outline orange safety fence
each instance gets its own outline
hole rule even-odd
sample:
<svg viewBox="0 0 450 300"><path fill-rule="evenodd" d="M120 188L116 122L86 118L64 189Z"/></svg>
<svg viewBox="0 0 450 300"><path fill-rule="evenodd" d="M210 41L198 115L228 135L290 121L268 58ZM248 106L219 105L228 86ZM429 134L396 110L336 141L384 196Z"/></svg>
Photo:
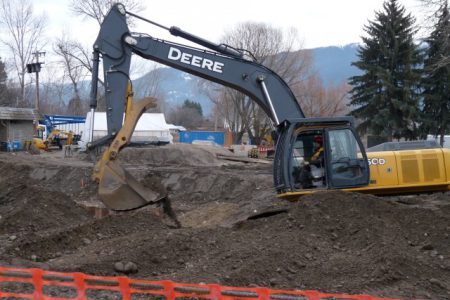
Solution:
<svg viewBox="0 0 450 300"><path fill-rule="evenodd" d="M24 269L0 267L0 299L32 299L36 300L89 299L106 299L141 300L145 299L160 300L165 299L170 300L181 299L246 300L258 299L263 300L318 300L323 299L332 300L336 299L357 300L363 300L394 299L390 298L381 298L365 295L328 294L315 291L297 291L275 290L264 288L248 288L228 287L215 284L191 284L177 283L170 281L159 281L137 280L124 277L113 277L93 276L80 273L66 273L47 271L40 269Z"/></svg>

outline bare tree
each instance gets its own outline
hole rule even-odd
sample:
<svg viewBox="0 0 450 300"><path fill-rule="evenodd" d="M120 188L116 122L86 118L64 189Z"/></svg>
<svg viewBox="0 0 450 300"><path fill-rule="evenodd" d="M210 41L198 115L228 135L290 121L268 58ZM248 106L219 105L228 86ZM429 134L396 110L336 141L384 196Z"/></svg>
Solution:
<svg viewBox="0 0 450 300"><path fill-rule="evenodd" d="M246 22L239 24L234 28L223 35L222 42L239 49L245 49L249 51L250 57L278 73L292 88L298 85L310 75L312 68L312 60L309 51L298 51L301 47L301 43L298 37L298 33L295 29L291 29L287 32L263 23ZM239 142L246 131L249 135L250 139L257 143L271 130L271 123L269 119L257 104L246 96L231 89L225 89L214 102L224 108L218 110L227 116L223 116L228 124L232 127L235 143Z"/></svg>
<svg viewBox="0 0 450 300"><path fill-rule="evenodd" d="M45 43L43 36L43 32L46 25L46 19L44 15L36 16L33 13L33 7L30 0L0 0L0 22L6 29L8 33L7 37L1 41L11 53L13 62L13 67L17 73L18 82L20 87L21 101L24 102L26 97L25 82L26 64L32 62L33 58L33 52L40 51Z"/></svg>
<svg viewBox="0 0 450 300"><path fill-rule="evenodd" d="M68 34L63 34L62 37L58 38L53 49L55 53L60 59L59 63L63 66L64 72L64 77L68 78L72 87L72 96L70 100L67 113L75 115L81 115L85 113L85 108L82 102L82 98L80 94L79 85L80 80L91 71L92 68L89 60L81 45L77 42L72 41L66 38Z"/></svg>
<svg viewBox="0 0 450 300"><path fill-rule="evenodd" d="M57 62L49 62L43 70L40 75L42 80L40 86L40 112L47 114L65 114L67 111L67 100L70 96L70 89L67 88L67 80L65 75L59 76L55 76L55 74L59 74L61 69L60 66Z"/></svg>
<svg viewBox="0 0 450 300"><path fill-rule="evenodd" d="M338 116L347 114L349 111L348 103L349 103L348 93L351 88L345 81L340 84L335 86L332 85L325 88L322 81L317 75L313 75L301 84L295 87L294 92L297 94L298 100L303 111L307 117L315 117Z"/></svg>
<svg viewBox="0 0 450 300"><path fill-rule="evenodd" d="M118 2L117 0L86 0L82 1L76 0L72 0L70 4L70 8L75 14L94 19L100 24L101 24L104 18L110 9L114 4ZM137 12L141 11L145 8L139 0L123 0L119 2L124 5L126 9L132 12Z"/></svg>
<svg viewBox="0 0 450 300"><path fill-rule="evenodd" d="M423 16L420 26L422 29L422 35L428 35L434 30L439 18L439 14L443 7L448 7L448 0L416 0L420 4L420 8ZM435 69L446 67L450 65L450 54L442 55L441 59L436 61L435 65ZM443 31L442 36L450 37L450 27L447 26L439 29ZM444 43L443 47L448 47L450 44L450 40L444 40L443 43Z"/></svg>

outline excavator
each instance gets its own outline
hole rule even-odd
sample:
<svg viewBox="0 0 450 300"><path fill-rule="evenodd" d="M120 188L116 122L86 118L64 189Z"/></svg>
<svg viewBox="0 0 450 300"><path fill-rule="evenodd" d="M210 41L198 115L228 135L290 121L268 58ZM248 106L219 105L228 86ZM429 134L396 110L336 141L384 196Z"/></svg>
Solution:
<svg viewBox="0 0 450 300"><path fill-rule="evenodd" d="M47 135L47 130L45 125L38 125L37 130L37 136L33 139L32 144L35 148L40 150L49 151L52 146L58 147L61 151L64 145L72 145L74 142L74 134L70 131L66 131L55 128Z"/></svg>
<svg viewBox="0 0 450 300"><path fill-rule="evenodd" d="M366 152L356 131L354 118L348 116L338 117L307 118L290 88L278 74L256 61L246 52L224 44L216 44L175 27L167 27L126 10L123 4L114 4L104 19L93 47L93 65L90 109L93 117L97 104L100 59L102 59L107 113L107 135L100 139L88 142L88 148L92 149L104 145L109 145L94 167L93 178L99 185L99 197L109 209L121 211L136 209L149 204L154 204L164 200L168 195L146 188L117 163L118 154L130 141L130 137L139 118L146 110L156 105L156 99L148 97L138 101L133 101L132 82L129 75L132 55L136 55L240 91L257 103L272 121L276 139L275 153L273 163L273 177L275 189L280 198L292 199L321 190L337 189L374 194L391 194L432 191L444 191L449 189L450 159L449 150L438 147L401 143L394 147ZM156 38L146 34L130 32L127 21L131 16L166 30L172 34L204 48L197 48ZM321 156L315 155L317 148L321 148Z"/></svg>

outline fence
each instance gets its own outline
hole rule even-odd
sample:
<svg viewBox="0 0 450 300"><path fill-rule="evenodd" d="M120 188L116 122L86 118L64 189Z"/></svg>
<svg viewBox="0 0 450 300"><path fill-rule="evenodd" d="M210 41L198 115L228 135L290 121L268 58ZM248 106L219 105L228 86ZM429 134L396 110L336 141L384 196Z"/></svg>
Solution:
<svg viewBox="0 0 450 300"><path fill-rule="evenodd" d="M46 271L39 269L21 269L0 267L0 299L25 299L44 300L49 299L53 300L72 299L121 299L126 300L137 299L141 300L145 299L160 300L164 298L168 300L184 299L243 300L317 300L324 299L369 300L394 299L390 298L379 298L367 295L328 294L315 291L297 291L275 290L264 288L248 288L228 287L215 284L186 284L169 281L151 281L130 279L126 277L112 277L92 276L81 273L66 273Z"/></svg>

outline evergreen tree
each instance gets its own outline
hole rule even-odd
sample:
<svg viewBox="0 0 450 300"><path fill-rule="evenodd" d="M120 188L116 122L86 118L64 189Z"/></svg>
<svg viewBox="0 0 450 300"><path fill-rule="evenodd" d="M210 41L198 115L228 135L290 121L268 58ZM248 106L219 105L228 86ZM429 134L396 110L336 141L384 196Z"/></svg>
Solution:
<svg viewBox="0 0 450 300"><path fill-rule="evenodd" d="M0 57L0 106L9 106L11 105L10 100L8 96L7 77L7 75L4 62L3 62Z"/></svg>
<svg viewBox="0 0 450 300"><path fill-rule="evenodd" d="M415 20L410 14L406 14L404 7L398 4L398 0L387 0L383 5L383 10L376 12L375 21L371 21L363 28L369 37L363 37L363 44L358 51L358 61L351 64L362 70L362 75L352 77L349 82L352 86L350 105L356 108L349 113L359 119L358 129L362 134L369 133L397 139L404 138L408 140L416 139L418 134L419 96L420 70L422 59L418 46L414 44L413 37L417 30L413 28Z"/></svg>
<svg viewBox="0 0 450 300"><path fill-rule="evenodd" d="M445 133L449 131L450 127L450 64L442 64L442 58L447 56L450 52L450 17L446 1L440 8L438 12L438 20L431 34L426 40L428 46L425 57L424 64L424 72L422 81L423 91L422 123L421 130L424 136L427 134L432 134L436 136L440 136L440 143L443 145Z"/></svg>
<svg viewBox="0 0 450 300"><path fill-rule="evenodd" d="M192 109L198 113L201 118L203 115L201 104L197 102L191 101L187 99L183 102L182 108L191 109Z"/></svg>

